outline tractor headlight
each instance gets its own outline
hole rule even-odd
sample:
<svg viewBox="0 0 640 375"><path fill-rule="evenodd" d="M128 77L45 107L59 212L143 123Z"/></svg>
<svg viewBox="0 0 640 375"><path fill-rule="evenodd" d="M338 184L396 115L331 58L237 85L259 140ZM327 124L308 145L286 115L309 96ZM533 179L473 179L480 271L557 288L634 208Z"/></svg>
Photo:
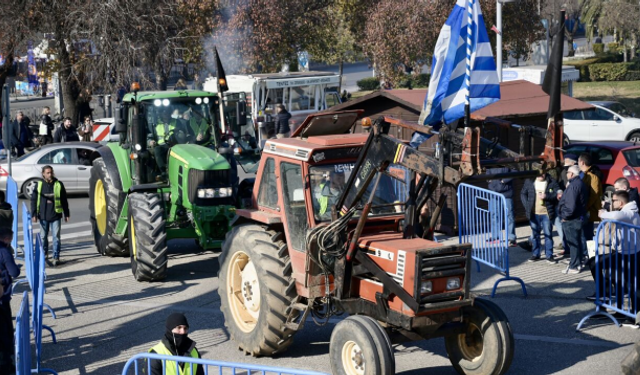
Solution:
<svg viewBox="0 0 640 375"><path fill-rule="evenodd" d="M432 281L423 281L421 282L420 293L422 294L431 293L432 291Z"/></svg>
<svg viewBox="0 0 640 375"><path fill-rule="evenodd" d="M197 189L197 197L206 199L213 198L222 198L231 197L233 192L231 187L227 187L223 188L209 188Z"/></svg>
<svg viewBox="0 0 640 375"><path fill-rule="evenodd" d="M449 290L459 289L460 287L460 278L456 277L452 277L447 279L446 289Z"/></svg>

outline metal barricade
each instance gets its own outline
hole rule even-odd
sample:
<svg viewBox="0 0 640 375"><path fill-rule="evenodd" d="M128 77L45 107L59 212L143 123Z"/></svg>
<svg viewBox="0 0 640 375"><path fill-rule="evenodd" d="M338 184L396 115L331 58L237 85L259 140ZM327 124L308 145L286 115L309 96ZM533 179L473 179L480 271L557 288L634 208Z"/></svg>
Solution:
<svg viewBox="0 0 640 375"><path fill-rule="evenodd" d="M23 248L25 267L26 278L15 281L12 286L12 295L15 290L16 286L26 282L28 282L32 290L33 288L34 259L33 252L33 233L30 213L25 203L23 201L22 210L22 215L21 215L23 227Z"/></svg>
<svg viewBox="0 0 640 375"><path fill-rule="evenodd" d="M459 243L469 243L473 244L472 257L477 263L478 273L480 269L480 262L503 273L504 277L496 281L493 287L491 297L495 296L497 285L503 281L512 280L520 283L525 298L527 294L525 285L522 279L510 276L509 270L508 235L507 231L509 218L507 212L505 198L502 194L463 183L458 186L457 198L459 237Z"/></svg>
<svg viewBox="0 0 640 375"><path fill-rule="evenodd" d="M590 262L595 262L596 307L594 311L588 314L581 320L576 329L579 330L588 319L597 315L603 315L611 319L619 327L619 321L606 310L621 314L638 322L640 296L638 294L638 276L640 257L638 253L640 245L640 227L627 223L611 220L603 220L597 228L595 240L595 256L590 258Z"/></svg>
<svg viewBox="0 0 640 375"><path fill-rule="evenodd" d="M17 184L14 179L10 176L8 176L6 186L6 202L10 204L12 208L14 216L12 226L14 235L11 244L13 248L14 252L14 260L22 260L22 258L18 257L18 196L18 189Z"/></svg>
<svg viewBox="0 0 640 375"><path fill-rule="evenodd" d="M145 374L150 374L151 360L158 360L162 361L163 367L163 374L166 374L166 362L175 362L171 365L177 367L182 363L185 364L186 375L190 373L195 375L195 371L187 371L195 365L203 366L204 374L207 375L213 373L221 375L225 374L234 375L239 373L239 371L243 371L247 374L258 373L262 375L329 375L324 373L306 370L300 370L267 366L261 366L241 363L237 363L209 360L186 357L171 356L148 353L143 353L135 355L127 361L123 369L122 375L128 375L130 368L133 365L134 374L141 374L138 360L145 360L146 363L143 368ZM181 374L179 369L175 372Z"/></svg>
<svg viewBox="0 0 640 375"><path fill-rule="evenodd" d="M42 346L42 332L43 328L48 330L51 334L53 343L57 343L56 335L52 328L43 324L43 311L45 306L48 309L54 319L57 317L51 307L44 303L44 294L45 290L44 281L46 277L45 272L45 257L41 242L40 236L38 236L36 240L35 255L35 261L34 263L37 267L38 272L34 273L34 281L32 289L33 293L33 305L32 326L34 334L36 347L36 369L39 369L41 360Z"/></svg>
<svg viewBox="0 0 640 375"><path fill-rule="evenodd" d="M24 290L22 297L22 301L17 315L16 315L15 344L16 375L29 375L33 372L34 373L44 372L58 375L55 370L44 368L32 369L31 366L32 359L31 354L30 327L29 302L28 293Z"/></svg>

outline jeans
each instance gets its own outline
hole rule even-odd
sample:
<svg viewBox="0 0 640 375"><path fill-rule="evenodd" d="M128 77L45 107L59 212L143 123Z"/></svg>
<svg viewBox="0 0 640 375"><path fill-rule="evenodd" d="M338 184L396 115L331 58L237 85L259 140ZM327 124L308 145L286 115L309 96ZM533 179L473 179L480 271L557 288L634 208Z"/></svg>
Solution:
<svg viewBox="0 0 640 375"><path fill-rule="evenodd" d="M545 240L545 255L548 259L552 259L553 255L552 225L548 215L539 215L535 214L533 220L530 220L530 225L532 230L533 240L532 256L536 257L540 257L541 248L540 233L542 231L544 232Z"/></svg>
<svg viewBox="0 0 640 375"><path fill-rule="evenodd" d="M507 221L508 242L515 242L516 240L515 229L515 225L514 206L512 198L505 198L507 213L508 223Z"/></svg>
<svg viewBox="0 0 640 375"><path fill-rule="evenodd" d="M570 268L576 269L580 266L583 255L586 251L586 248L583 248L583 233L582 229L583 225L583 221L580 217L579 219L567 220L562 223L566 242L570 252Z"/></svg>
<svg viewBox="0 0 640 375"><path fill-rule="evenodd" d="M41 230L40 234L44 252L48 255L48 237L50 228L52 232L53 244L53 259L59 259L60 251L61 244L60 243L61 219L50 221L40 220Z"/></svg>
<svg viewBox="0 0 640 375"><path fill-rule="evenodd" d="M556 206L556 217L554 223L554 227L555 227L559 237L560 243L561 244L562 244L564 249L566 250L566 245L564 242L564 232L562 227L562 223L561 219L559 215L559 206Z"/></svg>

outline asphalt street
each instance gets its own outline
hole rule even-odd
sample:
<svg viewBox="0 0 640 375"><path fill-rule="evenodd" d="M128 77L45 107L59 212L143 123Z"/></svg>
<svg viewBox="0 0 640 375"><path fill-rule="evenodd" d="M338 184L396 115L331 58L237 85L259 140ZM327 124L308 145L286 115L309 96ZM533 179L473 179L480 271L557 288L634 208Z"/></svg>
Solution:
<svg viewBox="0 0 640 375"><path fill-rule="evenodd" d="M191 240L177 240L169 243L170 255L168 277L164 282L140 283L133 279L128 258L109 258L100 256L93 245L88 220L88 197L78 196L70 199L72 221L62 226L62 266L47 269L45 302L53 308L59 317L55 320L45 311L44 323L56 331L58 343L54 345L48 332L44 331L42 367L52 368L60 374L116 374L121 372L126 360L136 353L145 352L159 340L164 331L164 321L171 312L184 312L189 319L191 334L204 358L329 372L329 341L332 328L343 316L333 318L322 328L308 320L303 330L296 335L294 345L287 351L274 358L254 358L243 354L229 337L219 309L217 252L209 251L200 252ZM527 263L530 253L518 248L510 248L511 274L525 280L529 296L523 299L521 287L514 282L501 282L494 300L507 313L515 334L515 357L508 374L620 374L620 362L640 338L640 331L626 326L618 328L606 320L592 320L579 332L574 331L580 319L595 308L585 297L594 291L590 274L566 275L560 272L564 267L543 262ZM447 358L442 338L395 346L397 374L456 374ZM479 273L474 267L472 278L473 293L488 299L494 283L502 276L484 266ZM527 238L528 227L520 227L517 232L520 239ZM11 302L16 313L20 297ZM23 286L18 286L18 294L25 290ZM441 238L445 242L458 240Z"/></svg>

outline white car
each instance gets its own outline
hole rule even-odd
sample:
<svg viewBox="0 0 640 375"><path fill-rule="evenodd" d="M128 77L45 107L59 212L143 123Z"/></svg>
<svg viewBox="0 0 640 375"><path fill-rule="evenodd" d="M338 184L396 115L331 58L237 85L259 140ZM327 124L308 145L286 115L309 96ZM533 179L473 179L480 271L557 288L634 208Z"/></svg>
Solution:
<svg viewBox="0 0 640 375"><path fill-rule="evenodd" d="M588 102L595 107L595 110L585 110L564 112L564 132L570 142L581 141L630 141L635 142L640 141L640 119L634 117L634 114L629 112L621 103L608 101Z"/></svg>

